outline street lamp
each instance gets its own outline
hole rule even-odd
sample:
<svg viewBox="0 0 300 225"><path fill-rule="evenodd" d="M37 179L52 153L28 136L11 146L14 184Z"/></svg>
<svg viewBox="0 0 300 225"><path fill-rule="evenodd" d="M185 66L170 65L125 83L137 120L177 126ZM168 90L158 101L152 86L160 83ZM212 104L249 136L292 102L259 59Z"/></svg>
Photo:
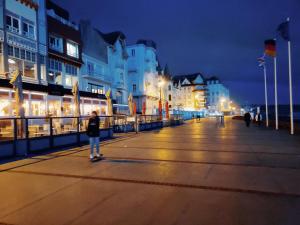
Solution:
<svg viewBox="0 0 300 225"><path fill-rule="evenodd" d="M158 82L158 85L160 89L160 93L159 106L159 116L161 120L162 118L162 88L164 84L164 81L161 77Z"/></svg>
<svg viewBox="0 0 300 225"><path fill-rule="evenodd" d="M163 79L159 79L158 84L158 85L160 89L160 99L161 101L162 93L162 88L164 84L165 83Z"/></svg>

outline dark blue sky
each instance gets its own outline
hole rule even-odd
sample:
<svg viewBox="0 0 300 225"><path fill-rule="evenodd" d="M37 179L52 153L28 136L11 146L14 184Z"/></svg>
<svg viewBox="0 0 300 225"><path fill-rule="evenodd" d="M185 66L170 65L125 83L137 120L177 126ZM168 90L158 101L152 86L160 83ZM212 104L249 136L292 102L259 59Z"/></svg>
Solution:
<svg viewBox="0 0 300 225"><path fill-rule="evenodd" d="M179 74L201 72L208 76L215 75L219 77L229 89L233 98L241 103L264 103L263 72L257 65L257 58L263 54L263 40L275 37L277 26L289 16L291 20L291 29L293 65L294 99L300 104L300 0L199 0L84 0L55 0L59 4L70 11L72 19L77 22L80 18L90 19L95 27L104 32L119 30L123 31L127 37L127 44L132 44L139 38L153 39L158 45L158 53L162 64L168 63L172 74ZM279 103L288 103L288 80L287 43L280 39L278 43L278 61ZM268 61L268 87L270 103L273 104L273 63Z"/></svg>

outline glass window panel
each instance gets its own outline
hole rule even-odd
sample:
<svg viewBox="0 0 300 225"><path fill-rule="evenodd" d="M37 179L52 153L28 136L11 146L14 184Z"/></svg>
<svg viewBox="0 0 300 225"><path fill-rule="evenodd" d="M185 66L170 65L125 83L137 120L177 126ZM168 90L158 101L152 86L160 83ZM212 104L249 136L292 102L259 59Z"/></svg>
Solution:
<svg viewBox="0 0 300 225"><path fill-rule="evenodd" d="M31 78L35 78L35 64L28 62L24 62L24 76L27 77Z"/></svg>
<svg viewBox="0 0 300 225"><path fill-rule="evenodd" d="M26 51L26 60L31 61L32 57L31 59L32 55L31 57L31 52L30 51Z"/></svg>
<svg viewBox="0 0 300 225"><path fill-rule="evenodd" d="M20 49L16 47L14 49L14 54L16 58L20 58Z"/></svg>
<svg viewBox="0 0 300 225"><path fill-rule="evenodd" d="M21 59L25 59L25 50L21 49Z"/></svg>

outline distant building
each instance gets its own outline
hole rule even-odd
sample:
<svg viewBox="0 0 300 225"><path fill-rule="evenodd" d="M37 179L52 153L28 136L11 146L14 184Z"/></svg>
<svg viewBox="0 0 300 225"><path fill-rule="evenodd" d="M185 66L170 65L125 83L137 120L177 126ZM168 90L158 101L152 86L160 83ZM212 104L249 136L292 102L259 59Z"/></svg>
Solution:
<svg viewBox="0 0 300 225"><path fill-rule="evenodd" d="M194 74L180 75L172 77L172 84L173 85L169 84L168 91L168 97L170 108L174 110L195 111L200 111L206 109L206 86L205 79L201 73L196 73Z"/></svg>
<svg viewBox="0 0 300 225"><path fill-rule="evenodd" d="M208 110L212 112L217 111L229 111L230 109L230 96L229 91L220 81L217 77L211 77L206 80L207 94L207 104Z"/></svg>
<svg viewBox="0 0 300 225"><path fill-rule="evenodd" d="M148 40L140 40L134 45L127 46L128 62L128 86L129 92L131 92L137 105L137 111L142 112L143 103L146 107L146 114L158 114L158 102L160 98L161 90L159 86L159 77L157 68L158 64L156 52L156 45L154 41Z"/></svg>

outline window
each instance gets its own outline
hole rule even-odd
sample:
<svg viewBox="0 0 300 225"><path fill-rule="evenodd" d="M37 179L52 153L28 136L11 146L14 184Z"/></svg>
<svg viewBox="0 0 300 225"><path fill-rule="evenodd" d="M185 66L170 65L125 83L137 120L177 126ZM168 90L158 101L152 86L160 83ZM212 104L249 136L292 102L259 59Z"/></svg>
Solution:
<svg viewBox="0 0 300 225"><path fill-rule="evenodd" d="M74 85L76 83L77 79L77 67L69 64L65 64L66 75L65 78L65 85L70 86Z"/></svg>
<svg viewBox="0 0 300 225"><path fill-rule="evenodd" d="M30 38L35 38L35 29L33 25L26 22L23 22L23 35L24 35Z"/></svg>
<svg viewBox="0 0 300 225"><path fill-rule="evenodd" d="M25 59L25 50L23 49L21 49L21 59Z"/></svg>
<svg viewBox="0 0 300 225"><path fill-rule="evenodd" d="M52 35L50 35L49 38L49 47L54 50L61 52L63 52L63 49L62 38Z"/></svg>
<svg viewBox="0 0 300 225"><path fill-rule="evenodd" d="M98 85L90 83L88 83L88 90L93 93L102 94L106 93L104 91L104 87L102 85Z"/></svg>
<svg viewBox="0 0 300 225"><path fill-rule="evenodd" d="M132 56L135 56L135 49L132 49Z"/></svg>
<svg viewBox="0 0 300 225"><path fill-rule="evenodd" d="M173 100L172 99L171 95L169 95L169 101Z"/></svg>
<svg viewBox="0 0 300 225"><path fill-rule="evenodd" d="M27 51L26 52L26 60L31 61L32 57L31 52Z"/></svg>
<svg viewBox="0 0 300 225"><path fill-rule="evenodd" d="M10 15L7 15L6 18L6 23L7 29L13 32L19 33L20 29L19 28L19 19L16 18Z"/></svg>
<svg viewBox="0 0 300 225"><path fill-rule="evenodd" d="M65 64L66 72L66 74L77 76L77 67L69 64Z"/></svg>
<svg viewBox="0 0 300 225"><path fill-rule="evenodd" d="M77 81L77 77L70 75L66 75L65 78L65 85L70 87L74 85L75 85L76 81Z"/></svg>
<svg viewBox="0 0 300 225"><path fill-rule="evenodd" d="M171 85L169 85L168 88L169 91L171 91Z"/></svg>
<svg viewBox="0 0 300 225"><path fill-rule="evenodd" d="M88 75L93 76L94 74L94 64L87 62L87 71Z"/></svg>
<svg viewBox="0 0 300 225"><path fill-rule="evenodd" d="M35 64L33 63L24 61L24 76L27 77L31 78L35 78Z"/></svg>
<svg viewBox="0 0 300 225"><path fill-rule="evenodd" d="M72 42L68 41L67 42L67 55L77 58L79 58L78 47L78 45Z"/></svg>
<svg viewBox="0 0 300 225"><path fill-rule="evenodd" d="M62 83L62 62L53 59L49 59L49 67L48 80L50 83L59 84L61 85Z"/></svg>
<svg viewBox="0 0 300 225"><path fill-rule="evenodd" d="M14 54L16 58L20 58L20 49L16 47L14 49Z"/></svg>
<svg viewBox="0 0 300 225"><path fill-rule="evenodd" d="M36 53L22 49L18 47L14 47L10 45L8 45L8 55L13 57L16 58L29 61L35 63L36 61Z"/></svg>
<svg viewBox="0 0 300 225"><path fill-rule="evenodd" d="M133 84L133 92L136 92L137 89L136 84Z"/></svg>
<svg viewBox="0 0 300 225"><path fill-rule="evenodd" d="M13 56L14 55L13 51L13 47L9 45L8 48L8 54L9 56Z"/></svg>

